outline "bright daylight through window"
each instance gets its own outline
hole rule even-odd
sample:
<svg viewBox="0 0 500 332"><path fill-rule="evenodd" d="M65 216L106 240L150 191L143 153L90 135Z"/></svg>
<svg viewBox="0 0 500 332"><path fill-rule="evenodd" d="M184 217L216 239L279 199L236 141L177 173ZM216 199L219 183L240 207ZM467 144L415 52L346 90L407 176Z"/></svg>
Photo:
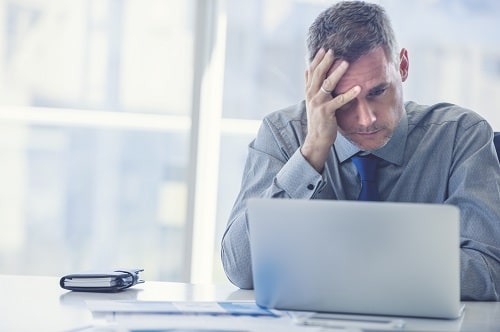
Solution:
<svg viewBox="0 0 500 332"><path fill-rule="evenodd" d="M226 0L0 0L0 183L0 273L54 275L95 268L124 267L142 267L145 280L187 281L227 283L220 262L220 242L230 210L238 192L248 145L254 136L264 115L304 99L305 39L308 27L317 14L333 2L325 0L262 0L248 1ZM500 102L500 2L492 0L454 0L416 1L380 0L390 15L401 46L409 49L410 75L404 86L407 99L429 103L444 100L476 110L498 131L500 120L497 109ZM425 24L417 19L425 16Z"/></svg>

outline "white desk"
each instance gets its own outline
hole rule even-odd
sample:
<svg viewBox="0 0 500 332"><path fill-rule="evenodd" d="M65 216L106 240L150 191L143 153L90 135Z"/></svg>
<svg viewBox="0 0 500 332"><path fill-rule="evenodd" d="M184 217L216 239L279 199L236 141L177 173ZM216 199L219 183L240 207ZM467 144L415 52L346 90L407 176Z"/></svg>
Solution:
<svg viewBox="0 0 500 332"><path fill-rule="evenodd" d="M93 324L92 315L85 305L85 300L114 300L175 301L214 301L237 300L253 300L253 292L240 290L230 286L192 285L179 283L157 282L149 281L119 293L89 293L69 292L59 287L59 277L20 276L0 275L0 331L70 331L74 329ZM479 332L500 331L500 302L467 302L465 314L460 331Z"/></svg>

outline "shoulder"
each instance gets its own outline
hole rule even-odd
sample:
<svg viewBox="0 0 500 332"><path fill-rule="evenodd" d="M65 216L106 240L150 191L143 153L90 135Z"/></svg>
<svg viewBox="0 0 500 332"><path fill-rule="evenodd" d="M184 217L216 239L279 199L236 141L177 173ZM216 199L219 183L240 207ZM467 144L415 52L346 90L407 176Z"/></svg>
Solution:
<svg viewBox="0 0 500 332"><path fill-rule="evenodd" d="M476 127L488 126L488 125L485 119L477 113L469 109L450 103L440 103L432 105L421 105L414 102L405 102L405 108L408 118L408 123L410 130L416 128L430 128L435 129L440 127L447 128L453 127L457 130L467 130Z"/></svg>
<svg viewBox="0 0 500 332"><path fill-rule="evenodd" d="M307 117L305 103L304 101L299 103L273 112L264 117L263 122L274 127L279 130L286 128L291 126L295 128L301 128L307 125Z"/></svg>
<svg viewBox="0 0 500 332"><path fill-rule="evenodd" d="M297 104L271 113L264 117L257 135L252 146L258 147L262 150L271 146L274 148L278 147L281 150L287 151L290 155L301 145L305 138L307 131L307 117L305 105L305 102L301 102Z"/></svg>

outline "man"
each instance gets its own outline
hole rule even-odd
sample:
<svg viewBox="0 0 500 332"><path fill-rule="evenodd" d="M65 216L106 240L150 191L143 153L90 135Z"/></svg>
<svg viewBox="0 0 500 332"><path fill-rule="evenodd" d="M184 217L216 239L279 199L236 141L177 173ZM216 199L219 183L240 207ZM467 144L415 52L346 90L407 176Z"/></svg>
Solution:
<svg viewBox="0 0 500 332"><path fill-rule="evenodd" d="M378 186L375 199L387 201L439 203L453 204L461 209L461 300L500 300L500 167L492 144L493 132L487 122L476 113L451 104L424 106L411 102L404 102L402 84L408 78L409 65L408 50L398 48L388 17L380 6L357 1L337 3L320 14L310 28L308 37L309 65L306 71L305 101L265 117L257 136L250 146L240 193L233 208L222 242L222 259L225 272L232 283L241 288L253 288L246 210L246 202L249 197L354 200L360 195L361 184L353 156L371 154L378 160L377 172Z"/></svg>

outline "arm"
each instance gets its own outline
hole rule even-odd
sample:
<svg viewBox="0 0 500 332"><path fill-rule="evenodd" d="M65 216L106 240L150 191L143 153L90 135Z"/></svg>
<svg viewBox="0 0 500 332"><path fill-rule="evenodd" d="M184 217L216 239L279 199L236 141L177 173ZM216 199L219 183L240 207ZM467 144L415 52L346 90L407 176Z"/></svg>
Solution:
<svg viewBox="0 0 500 332"><path fill-rule="evenodd" d="M338 109L352 100L357 97L361 90L360 86L354 86L344 93L333 98L332 93L340 80L347 70L349 65L345 60L334 61L334 55L332 49L325 53L325 49L320 49L307 69L305 73L306 89L305 88L306 99L307 117L308 121L307 128L307 134L304 142L301 148L301 152L304 157L318 172L322 172L330 149L336 139L338 129L336 115Z"/></svg>
<svg viewBox="0 0 500 332"><path fill-rule="evenodd" d="M500 166L492 144L493 132L487 123L483 121L465 130L457 139L454 153L455 157L451 172L449 184L449 197L446 202L460 207L461 214L461 300L500 300Z"/></svg>
<svg viewBox="0 0 500 332"><path fill-rule="evenodd" d="M253 288L248 226L246 211L246 200L250 197L291 198L299 198L308 199L313 197L315 193L325 185L321 175L306 161L298 149L300 145L303 129L299 126L290 131L290 136L282 136L283 132L277 129L269 120L265 119L255 140L250 144L240 192L232 210L228 224L222 240L222 263L227 276L232 283L241 288L248 289ZM294 121L295 124L300 124L300 121Z"/></svg>
<svg viewBox="0 0 500 332"><path fill-rule="evenodd" d="M255 140L250 145L240 193L232 210L228 224L222 240L221 256L224 269L229 280L238 287L248 289L253 287L248 228L246 212L246 200L251 197L288 198L311 199L324 183L321 174L327 157L336 138L337 130L335 115L336 110L356 97L361 89L357 86L334 98L330 93L325 93L320 87L332 91L349 66L344 60L334 64L333 52L321 49L306 71L306 101L307 121L302 120L302 112L295 112L295 117L282 113L276 113L265 119ZM307 130L302 126L307 125ZM302 111L305 105L301 105Z"/></svg>

